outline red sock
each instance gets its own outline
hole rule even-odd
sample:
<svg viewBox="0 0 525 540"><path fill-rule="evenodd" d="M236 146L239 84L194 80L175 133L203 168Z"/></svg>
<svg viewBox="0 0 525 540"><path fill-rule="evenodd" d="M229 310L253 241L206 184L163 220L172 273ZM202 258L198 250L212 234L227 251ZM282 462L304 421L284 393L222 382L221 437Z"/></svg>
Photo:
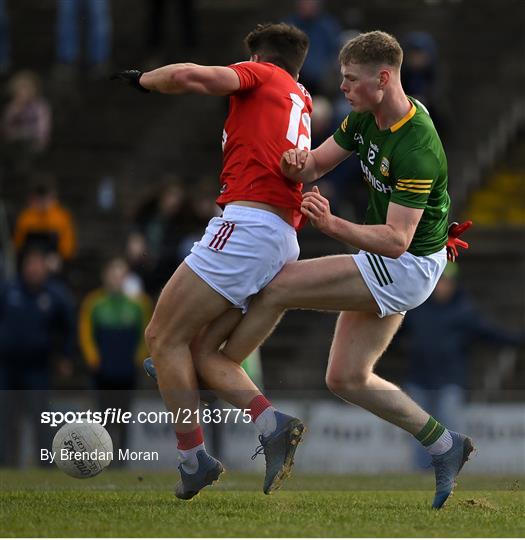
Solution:
<svg viewBox="0 0 525 540"><path fill-rule="evenodd" d="M248 406L249 412L253 422L257 419L259 415L272 405L263 395L259 395L252 399Z"/></svg>
<svg viewBox="0 0 525 540"><path fill-rule="evenodd" d="M180 433L176 432L177 444L177 448L181 450L189 450L203 443L204 441L202 428L200 426L192 432L184 433Z"/></svg>

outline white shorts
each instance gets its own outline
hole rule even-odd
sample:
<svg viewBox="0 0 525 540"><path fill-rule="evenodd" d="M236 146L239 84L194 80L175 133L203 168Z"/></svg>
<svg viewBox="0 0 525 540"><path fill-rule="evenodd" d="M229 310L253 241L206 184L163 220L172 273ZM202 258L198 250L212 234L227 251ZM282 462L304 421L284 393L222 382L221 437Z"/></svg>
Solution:
<svg viewBox="0 0 525 540"><path fill-rule="evenodd" d="M211 287L237 307L246 311L251 296L257 293L270 282L286 263L296 261L299 255L299 247L295 229L275 214L262 209L233 205L227 205L222 216L211 219L201 240L195 243L190 253L185 259L186 264Z"/></svg>
<svg viewBox="0 0 525 540"><path fill-rule="evenodd" d="M403 314L408 310L415 308L423 303L430 295L434 289L447 263L446 249L444 248L440 251L427 256L415 256L407 252L396 259L385 257L362 251L352 256L363 278L379 307L378 317L383 317L397 313Z"/></svg>

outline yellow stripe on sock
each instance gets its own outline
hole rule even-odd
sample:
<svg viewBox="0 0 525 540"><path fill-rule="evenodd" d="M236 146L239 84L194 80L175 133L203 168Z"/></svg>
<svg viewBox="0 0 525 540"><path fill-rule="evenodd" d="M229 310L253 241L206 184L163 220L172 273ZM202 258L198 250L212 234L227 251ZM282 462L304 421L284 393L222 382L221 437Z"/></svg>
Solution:
<svg viewBox="0 0 525 540"><path fill-rule="evenodd" d="M432 429L423 440L419 441L422 442L420 443L424 445L424 443L432 434L438 426L439 425L437 421L436 422Z"/></svg>

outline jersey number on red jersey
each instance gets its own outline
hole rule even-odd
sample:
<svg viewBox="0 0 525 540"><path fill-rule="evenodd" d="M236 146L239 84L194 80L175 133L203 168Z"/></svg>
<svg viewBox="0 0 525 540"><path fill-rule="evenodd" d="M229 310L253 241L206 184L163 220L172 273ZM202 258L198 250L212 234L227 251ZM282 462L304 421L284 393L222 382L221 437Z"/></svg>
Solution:
<svg viewBox="0 0 525 540"><path fill-rule="evenodd" d="M292 107L291 109L286 139L291 142L294 146L304 150L310 150L311 146L311 120L308 112L301 113L306 105L300 95L293 93L289 93L290 97L292 100ZM300 128L303 127L302 132L300 134Z"/></svg>

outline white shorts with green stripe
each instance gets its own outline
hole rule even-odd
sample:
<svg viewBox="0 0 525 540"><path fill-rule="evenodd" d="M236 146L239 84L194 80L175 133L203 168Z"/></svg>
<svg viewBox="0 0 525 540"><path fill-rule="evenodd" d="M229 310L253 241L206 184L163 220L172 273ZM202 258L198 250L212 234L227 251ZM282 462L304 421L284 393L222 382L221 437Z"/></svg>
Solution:
<svg viewBox="0 0 525 540"><path fill-rule="evenodd" d="M416 256L406 252L396 259L380 256L369 252L361 251L353 257L362 276L378 305L380 310L378 316L383 317L397 313L403 313L420 305L430 296L447 263L446 249L444 248L440 251L427 256Z"/></svg>

